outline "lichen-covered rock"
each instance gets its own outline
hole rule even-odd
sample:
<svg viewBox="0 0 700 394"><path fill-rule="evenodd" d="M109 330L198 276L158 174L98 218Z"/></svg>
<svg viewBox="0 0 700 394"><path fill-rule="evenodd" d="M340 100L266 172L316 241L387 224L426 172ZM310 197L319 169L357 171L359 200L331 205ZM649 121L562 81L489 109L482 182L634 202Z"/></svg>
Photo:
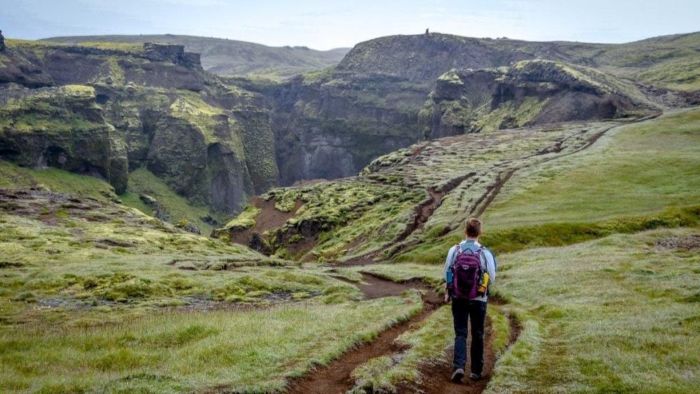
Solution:
<svg viewBox="0 0 700 394"><path fill-rule="evenodd" d="M590 68L558 62L541 60L528 60L515 63L510 67L473 70L469 69L450 70L438 79L426 109L429 115L422 119L430 127L430 137L434 138L458 134L566 121L611 119L652 113L657 109L636 86Z"/></svg>
<svg viewBox="0 0 700 394"><path fill-rule="evenodd" d="M298 180L323 178L330 179L355 175L375 157L404 146L423 138L423 133L418 120L418 113L428 93L428 89L401 78L381 75L331 73L322 75L306 75L262 91L273 104L272 125L276 138L276 157L280 172L280 183L287 186Z"/></svg>
<svg viewBox="0 0 700 394"><path fill-rule="evenodd" d="M229 84L203 71L197 57L187 54L181 46L148 44L141 49L103 48L61 46L38 44L16 45L0 60L0 80L4 75L11 83L0 85L0 105L3 112L0 118L0 157L27 166L51 166L108 179L119 194L127 189L129 172L145 166L165 182L169 187L195 204L210 206L214 213L232 214L240 210L250 195L265 191L277 182L274 135L270 126L269 112L260 96Z"/></svg>
<svg viewBox="0 0 700 394"><path fill-rule="evenodd" d="M17 100L12 100L0 110L0 158L13 161L23 166L38 167L49 166L100 177L109 181L119 194L126 190L128 173L126 151L124 144L118 139L115 129L105 121L102 110L95 102L95 92L92 87L80 85L68 85L58 88L45 89Z"/></svg>

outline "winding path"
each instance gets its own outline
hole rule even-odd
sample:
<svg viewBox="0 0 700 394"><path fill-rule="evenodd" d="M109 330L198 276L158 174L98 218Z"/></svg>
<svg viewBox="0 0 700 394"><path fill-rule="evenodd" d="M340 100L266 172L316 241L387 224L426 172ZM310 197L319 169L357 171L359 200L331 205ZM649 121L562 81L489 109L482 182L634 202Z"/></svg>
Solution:
<svg viewBox="0 0 700 394"><path fill-rule="evenodd" d="M431 287L418 280L403 282L395 282L364 273L362 284L357 284L367 299L398 295L409 289L420 289L423 293L423 307L421 311L409 319L399 323L380 333L374 340L362 344L345 353L326 366L317 368L303 377L291 380L287 390L288 394L304 394L315 393L322 394L344 393L352 388L355 383L351 376L354 369L373 358L399 353L404 350L394 341L404 332L414 329L442 305L441 297ZM486 386L491 375L496 359L492 345L494 333L488 321L487 338L485 345L485 378L477 382L472 382L465 378L465 384L455 384L449 381L451 352L446 352L443 362L421 368L421 373L424 378L419 386L399 386L399 392L446 393L481 393ZM511 343L517 339L517 332L511 338ZM511 327L515 324L512 319Z"/></svg>
<svg viewBox="0 0 700 394"><path fill-rule="evenodd" d="M362 344L345 353L325 367L321 367L304 376L291 381L287 392L293 394L300 393L344 393L353 387L354 382L351 376L354 369L372 358L399 353L404 350L395 343L395 339L403 333L414 328L440 307L441 301L437 293L424 283L416 280L402 283L394 282L368 274L363 274L363 284L356 284L368 299L400 294L407 289L415 288L423 290L423 307L421 311L409 319L399 323L382 332L373 341ZM465 378L463 384L455 384L450 381L452 351L447 350L442 362L421 366L421 382L399 386L399 392L413 392L429 394L472 393L481 393L487 386L493 372L497 358L493 348L494 332L488 319L484 358L485 362L484 378L475 382ZM494 199L504 185L517 171L527 167L573 154L589 148L605 134L622 125L616 124L602 130L588 138L584 143L568 152L545 158L534 163L524 163L518 166L507 168L498 173L494 181L475 202L468 210L470 214L481 215ZM392 243L397 247L393 254L401 250L405 240L415 231L421 228L439 206L444 196L466 179L475 174L471 173L456 178L442 189L428 188L426 199L417 206L412 222L402 234ZM510 335L507 347L511 346L517 339L520 332L520 324L514 316L507 315L510 327ZM524 159L551 153L560 153L563 149L564 139ZM336 265L341 266L373 264L372 253ZM502 303L498 298L492 298L491 304ZM633 123L645 121L656 116L640 119Z"/></svg>

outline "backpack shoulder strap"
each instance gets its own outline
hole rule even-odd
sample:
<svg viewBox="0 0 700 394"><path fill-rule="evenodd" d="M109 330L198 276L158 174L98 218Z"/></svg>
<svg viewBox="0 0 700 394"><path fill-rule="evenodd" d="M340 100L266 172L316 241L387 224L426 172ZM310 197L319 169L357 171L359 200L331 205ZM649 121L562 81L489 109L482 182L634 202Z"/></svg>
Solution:
<svg viewBox="0 0 700 394"><path fill-rule="evenodd" d="M456 258L462 251L460 244L459 243L454 246L453 261L453 263L455 259L456 261Z"/></svg>
<svg viewBox="0 0 700 394"><path fill-rule="evenodd" d="M481 270L485 272L487 269L487 259L485 253L488 249L482 246L481 246L476 250L479 254L479 258L481 267L480 266Z"/></svg>

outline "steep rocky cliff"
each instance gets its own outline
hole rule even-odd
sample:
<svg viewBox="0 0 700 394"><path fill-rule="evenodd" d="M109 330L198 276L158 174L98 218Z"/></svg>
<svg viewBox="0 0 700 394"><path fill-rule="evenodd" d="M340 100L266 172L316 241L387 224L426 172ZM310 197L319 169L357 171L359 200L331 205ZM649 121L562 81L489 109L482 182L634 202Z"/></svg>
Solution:
<svg viewBox="0 0 700 394"><path fill-rule="evenodd" d="M218 215L240 212L250 195L259 194L276 185L290 185L301 180L354 176L376 157L426 139L462 133L584 119L605 119L646 115L661 107L671 107L699 101L696 73L689 71L682 80L665 78L667 71L696 64L698 34L667 37L621 45L479 39L432 33L424 35L384 37L357 44L337 67L302 75L280 82L216 77L202 69L198 55L186 52L182 46L107 42L77 45L11 40L0 56L0 159L32 167L52 166L107 179L119 192L149 194L148 179L158 179L169 190ZM148 194L141 199L161 209ZM129 174L138 173L138 182L129 182ZM677 86L684 91L669 90L668 86ZM650 69L640 73L642 64Z"/></svg>
<svg viewBox="0 0 700 394"><path fill-rule="evenodd" d="M430 136L434 138L467 133L577 120L599 120L648 115L659 109L633 84L584 66L577 66L561 62L538 60L518 61L509 67L474 70L470 69L452 70L442 75L437 82L428 106L430 114L429 120Z"/></svg>
<svg viewBox="0 0 700 394"><path fill-rule="evenodd" d="M274 137L270 127L269 113L258 95L228 84L202 70L198 55L185 52L182 46L147 44L141 47L107 49L17 42L8 48L0 57L0 97L3 102L0 127L0 158L35 167L49 166L101 177L108 180L119 194L128 190L128 171L144 167L163 180L176 192L196 204L208 205L214 212L229 214L239 211L250 195L264 191L277 182L277 168L274 159Z"/></svg>
<svg viewBox="0 0 700 394"><path fill-rule="evenodd" d="M277 142L277 161L280 165L280 182L285 186L301 179L325 178L329 179L355 175L374 158L382 154L410 144L423 138L418 122L418 111L424 102L427 92L421 87L399 78L381 75L331 73L319 76L301 76L283 84L275 86L266 92L273 106L273 127Z"/></svg>
<svg viewBox="0 0 700 394"><path fill-rule="evenodd" d="M340 48L323 51L316 50L301 46L294 46L272 47L250 42L218 38L167 34L152 34L150 35L107 35L85 36L51 37L42 41L77 45L80 44L89 46L98 43L135 43L140 44L148 42L176 45L183 45L187 51L201 54L201 60L204 69L215 74L223 76L232 76L261 77L277 79L287 78L298 74L335 66L350 48Z"/></svg>

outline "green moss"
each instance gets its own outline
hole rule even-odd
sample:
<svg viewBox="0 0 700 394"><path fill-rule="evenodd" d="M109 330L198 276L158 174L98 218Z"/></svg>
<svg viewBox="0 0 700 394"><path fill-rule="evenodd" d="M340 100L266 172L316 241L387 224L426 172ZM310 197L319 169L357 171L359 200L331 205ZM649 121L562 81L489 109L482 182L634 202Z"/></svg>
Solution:
<svg viewBox="0 0 700 394"><path fill-rule="evenodd" d="M169 221L175 223L184 220L195 225L204 233L209 233L213 227L212 225L203 221L204 217L211 216L215 218L220 218L217 214L210 212L207 207L191 203L185 198L174 192L164 181L157 177L145 168L140 168L130 173L127 193L122 197L122 201L129 206L139 209L148 214L152 214L154 211L153 207L146 206L139 197L142 193L155 198L165 214L169 215Z"/></svg>
<svg viewBox="0 0 700 394"><path fill-rule="evenodd" d="M31 187L47 188L56 192L74 194L104 200L110 200L116 198L113 188L106 182L94 177L76 174L53 168L41 169L39 170L20 167L12 163L0 160L0 187L10 189L21 189Z"/></svg>
<svg viewBox="0 0 700 394"><path fill-rule="evenodd" d="M60 90L63 94L85 98L95 98L95 91L92 86L71 84L72 85L64 85L60 87Z"/></svg>
<svg viewBox="0 0 700 394"><path fill-rule="evenodd" d="M227 230L234 229L241 230L251 228L255 226L255 219L261 210L249 204L238 216L227 223L223 228Z"/></svg>
<svg viewBox="0 0 700 394"><path fill-rule="evenodd" d="M308 238L296 236L302 227L309 226L317 232L317 245L307 252L320 262L350 257L356 254L379 249L397 236L404 229L407 212L422 198L422 193L403 187L376 184L362 180L346 180L337 182L326 182L295 188L283 188L270 190L264 198L274 199L276 208L283 211L292 209L298 199L304 204L281 228L270 230L270 239L278 239L276 234L281 234L286 243L299 241ZM355 245L348 251L349 244ZM281 249L284 245L274 246Z"/></svg>
<svg viewBox="0 0 700 394"><path fill-rule="evenodd" d="M119 85L123 85L126 83L126 79L124 70L119 63L119 60L115 57L107 57L106 64L108 68L109 77L113 84Z"/></svg>
<svg viewBox="0 0 700 394"><path fill-rule="evenodd" d="M82 46L108 50L114 50L126 52L137 53L143 52L143 45L137 43L119 42L93 41L81 41L78 45Z"/></svg>
<svg viewBox="0 0 700 394"><path fill-rule="evenodd" d="M241 160L245 159L245 154L240 134L239 126L234 118L230 117L225 118L225 123L221 117L225 112L220 108L209 104L203 100L202 96L194 92L181 90L176 97L175 101L170 105L170 112L172 116L186 121L198 129L202 134L208 144L221 143L227 146L235 152L237 157ZM227 127L235 131L227 133L225 138L218 137L215 131L219 127Z"/></svg>

